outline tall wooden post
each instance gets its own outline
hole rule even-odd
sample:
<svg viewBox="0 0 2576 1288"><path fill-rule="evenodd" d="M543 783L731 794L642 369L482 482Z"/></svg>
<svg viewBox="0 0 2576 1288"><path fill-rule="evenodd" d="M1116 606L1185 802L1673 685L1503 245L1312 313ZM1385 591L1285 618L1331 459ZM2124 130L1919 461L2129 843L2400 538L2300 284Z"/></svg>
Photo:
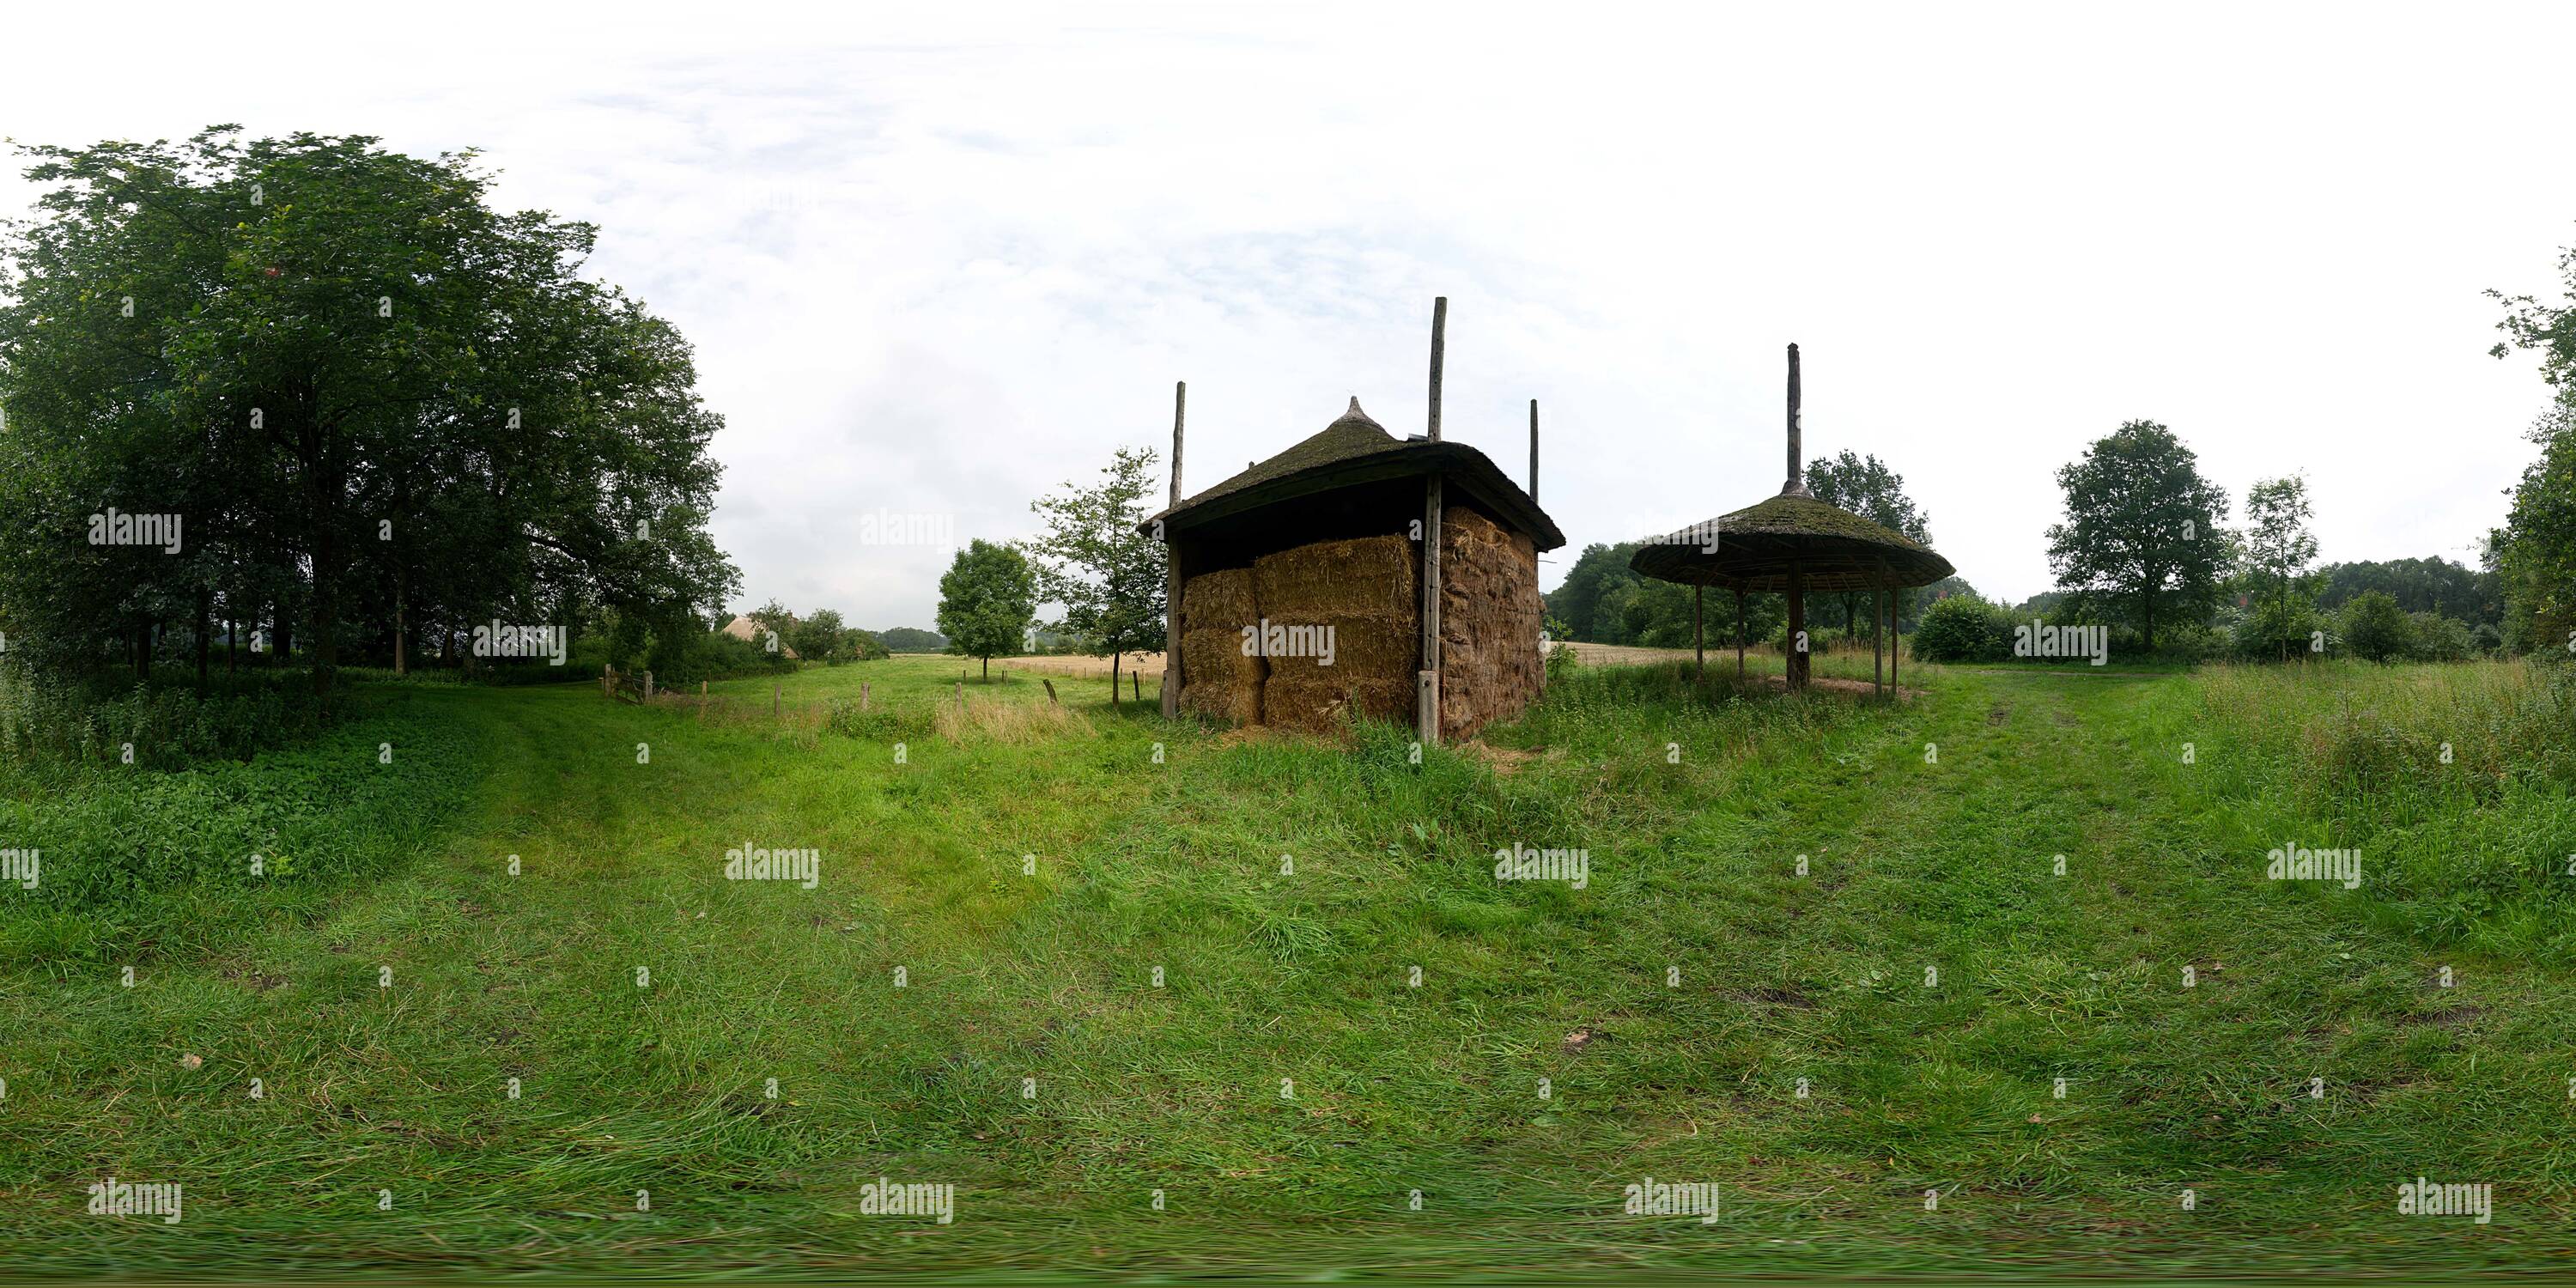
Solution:
<svg viewBox="0 0 2576 1288"><path fill-rule="evenodd" d="M1167 626L1165 664L1160 690L1162 714L1167 718L1175 718L1182 677L1183 581L1175 535L1166 530L1165 536L1167 551ZM1175 414L1169 488L1169 509L1177 509L1182 499L1182 465L1186 396L1186 382L1176 382Z"/></svg>
<svg viewBox="0 0 2576 1288"><path fill-rule="evenodd" d="M1899 598L1892 588L1889 597L1889 645L1888 654L1890 699L1901 702L1901 691L1898 680L1898 657L1902 640L1898 617L1900 610Z"/></svg>
<svg viewBox="0 0 2576 1288"><path fill-rule="evenodd" d="M1705 674L1704 609L1704 585L1694 585L1695 680L1704 681Z"/></svg>
<svg viewBox="0 0 2576 1288"><path fill-rule="evenodd" d="M1441 723L1441 635L1443 479L1436 471L1426 479L1421 569L1420 664L1417 679L1417 738L1426 746L1439 743ZM1441 440L1441 390L1445 347L1446 297L1435 298L1428 390L1428 438L1435 443Z"/></svg>

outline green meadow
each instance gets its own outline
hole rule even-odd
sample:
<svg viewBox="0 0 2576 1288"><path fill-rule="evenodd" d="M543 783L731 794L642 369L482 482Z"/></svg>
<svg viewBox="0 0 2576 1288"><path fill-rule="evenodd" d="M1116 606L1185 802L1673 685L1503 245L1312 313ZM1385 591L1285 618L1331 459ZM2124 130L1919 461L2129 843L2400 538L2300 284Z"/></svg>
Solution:
<svg viewBox="0 0 2576 1288"><path fill-rule="evenodd" d="M39 849L42 880L0 888L0 1266L17 1275L555 1270L693 1273L1518 1275L1657 1266L1682 1274L2008 1270L2562 1272L2576 1249L2576 688L2527 663L2090 674L2092 667L1906 668L1907 704L1736 688L1729 665L1579 668L1478 746L1422 750L1382 725L1334 739L1241 736L1109 704L1106 683L1010 671L960 684L956 658L908 657L796 673L726 684L644 708L581 684L512 688L360 681L355 717L291 749L174 770L29 757L0 762L0 845ZM109 1178L183 1185L183 1219L90 1216L86 1187ZM2397 1187L2415 1179L2492 1185L2492 1220L2400 1214ZM1624 1186L1713 1182L1715 1218L1624 1212ZM870 1211L878 1181L953 1185L951 1220ZM728 850L813 851L815 881L726 879ZM2356 850L2358 881L2269 879L2269 853ZM1578 881L1496 879L1497 850L1580 851ZM1820 660L1819 673L1867 676L1867 655Z"/></svg>

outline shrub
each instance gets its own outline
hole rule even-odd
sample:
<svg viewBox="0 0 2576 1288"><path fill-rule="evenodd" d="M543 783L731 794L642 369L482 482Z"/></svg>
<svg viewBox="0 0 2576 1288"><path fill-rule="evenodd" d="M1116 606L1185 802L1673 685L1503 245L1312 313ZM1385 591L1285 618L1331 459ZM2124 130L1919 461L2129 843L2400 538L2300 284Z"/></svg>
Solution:
<svg viewBox="0 0 2576 1288"><path fill-rule="evenodd" d="M2357 596L2346 604L2340 618L2340 633L2346 645L2355 655L2374 662L2383 662L2404 655L2412 645L2413 625L2393 598L2383 592L2371 591Z"/></svg>
<svg viewBox="0 0 2576 1288"><path fill-rule="evenodd" d="M1974 662L2003 660L2011 655L2012 624L2006 611L1973 596L1955 595L1936 601L1927 608L1911 639L1914 657L1926 662Z"/></svg>
<svg viewBox="0 0 2576 1288"><path fill-rule="evenodd" d="M2324 627L2311 600L2301 594L2268 599L2251 607L2236 624L2231 640L2233 656L2245 661L2272 662L2301 659L2311 655L2314 633Z"/></svg>
<svg viewBox="0 0 2576 1288"><path fill-rule="evenodd" d="M2417 612L2409 615L2412 644L2409 655L2417 660L2435 662L2456 662L2468 660L2482 651L2466 623L2431 612Z"/></svg>

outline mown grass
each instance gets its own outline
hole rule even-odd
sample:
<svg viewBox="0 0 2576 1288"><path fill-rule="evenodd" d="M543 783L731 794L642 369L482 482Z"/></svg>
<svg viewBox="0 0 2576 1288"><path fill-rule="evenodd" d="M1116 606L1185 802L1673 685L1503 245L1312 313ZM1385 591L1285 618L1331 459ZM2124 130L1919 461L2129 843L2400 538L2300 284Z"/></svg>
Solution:
<svg viewBox="0 0 2576 1288"><path fill-rule="evenodd" d="M2098 679L1907 668L1930 692L1903 706L1750 691L1670 665L1580 672L1480 748L1425 750L1387 727L1321 740L1219 734L1105 702L1106 683L1020 675L959 687L954 659L908 658L797 674L709 686L714 702L621 706L591 687L408 692L381 717L398 727L243 766L242 802L300 801L310 852L350 856L301 885L196 882L143 893L224 910L190 936L25 932L68 911L0 889L13 960L0 968L0 1255L21 1271L325 1272L459 1268L1474 1272L1655 1266L1740 1273L2045 1267L2460 1270L2564 1263L2576 1104L2564 892L2514 857L2559 846L2569 800L2542 680L2508 668L2280 670ZM82 810L55 845L110 839L153 788L140 776L45 777L22 765L9 808ZM2360 891L2263 880L2263 853L2286 837L2363 849ZM85 1216L83 1185L107 1175L187 1184L181 1225ZM2494 1224L2396 1216L2394 1186L2417 1175L2496 1185ZM1622 1216L1621 1187L1648 1177L1718 1182L1728 1207L1717 1223ZM859 1216L860 1186L881 1176L958 1185L956 1223ZM819 888L723 880L728 848L818 849ZM1494 852L1516 844L1587 852L1587 886L1495 880ZM212 871L242 838L221 827L159 846ZM395 758L422 779L384 777L376 742L467 752ZM2494 861L2514 875L2486 902L2452 909ZM2455 757L2423 763L2420 739L2456 726ZM131 896L113 885L76 915L105 918Z"/></svg>

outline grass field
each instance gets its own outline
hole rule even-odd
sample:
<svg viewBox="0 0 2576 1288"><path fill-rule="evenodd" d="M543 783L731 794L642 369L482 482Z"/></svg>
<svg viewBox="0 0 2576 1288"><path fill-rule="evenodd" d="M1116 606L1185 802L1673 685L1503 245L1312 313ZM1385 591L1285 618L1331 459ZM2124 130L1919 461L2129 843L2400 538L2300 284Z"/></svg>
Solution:
<svg viewBox="0 0 2576 1288"><path fill-rule="evenodd" d="M17 1274L819 1269L1491 1274L1650 1266L1721 1272L2565 1269L2576 1242L2576 820L2563 693L2519 665L2232 671L2139 677L1907 667L1925 695L1901 707L1696 688L1676 666L1585 668L1482 748L1425 752L1384 727L1335 743L1206 732L1060 677L1055 709L1032 674L958 689L955 659L908 657L795 675L773 720L768 680L714 685L715 704L619 705L590 687L371 686L367 716L299 750L193 773L7 765L0 845L42 846L46 883L0 893L0 1265ZM108 1178L184 1185L183 1220L87 1215L87 1185ZM2398 1215L2397 1186L2414 1179L2493 1185L2493 1220ZM1718 1218L1625 1216L1622 1187L1647 1180L1716 1183ZM2265 879L2269 849L2359 849L2362 884ZM954 1184L954 1221L861 1213L876 1180ZM1518 845L1585 852L1585 883L1496 880L1495 851ZM728 849L816 850L817 884L724 879ZM254 878L245 851L289 858Z"/></svg>

